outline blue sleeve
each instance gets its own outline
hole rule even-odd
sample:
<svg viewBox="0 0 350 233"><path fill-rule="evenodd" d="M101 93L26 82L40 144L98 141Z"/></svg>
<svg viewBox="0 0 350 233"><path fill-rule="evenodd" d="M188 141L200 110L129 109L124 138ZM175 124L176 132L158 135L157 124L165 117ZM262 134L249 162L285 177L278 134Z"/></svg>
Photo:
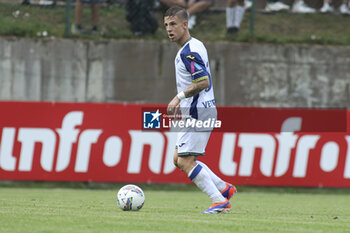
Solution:
<svg viewBox="0 0 350 233"><path fill-rule="evenodd" d="M186 52L182 53L181 54L181 58L188 72L191 74L192 78L192 82L198 82L207 79L209 79L209 74L203 61L201 57L198 53L189 51Z"/></svg>

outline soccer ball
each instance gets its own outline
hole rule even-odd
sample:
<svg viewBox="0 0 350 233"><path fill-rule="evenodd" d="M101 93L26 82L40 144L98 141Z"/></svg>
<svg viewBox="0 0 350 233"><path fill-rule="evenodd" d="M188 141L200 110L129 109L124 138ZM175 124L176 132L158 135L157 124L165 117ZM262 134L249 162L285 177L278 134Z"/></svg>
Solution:
<svg viewBox="0 0 350 233"><path fill-rule="evenodd" d="M130 184L124 186L118 191L117 198L117 203L120 208L125 211L133 210L134 211L140 210L143 206L145 201L145 197L144 193L141 188L135 185Z"/></svg>

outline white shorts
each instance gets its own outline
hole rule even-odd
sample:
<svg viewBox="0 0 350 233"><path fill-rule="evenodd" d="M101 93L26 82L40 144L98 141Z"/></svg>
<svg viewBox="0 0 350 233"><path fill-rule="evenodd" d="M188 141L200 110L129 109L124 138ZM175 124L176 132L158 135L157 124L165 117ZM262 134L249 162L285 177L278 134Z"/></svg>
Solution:
<svg viewBox="0 0 350 233"><path fill-rule="evenodd" d="M206 131L204 132L179 132L178 135L176 144L176 148L178 151L178 155L179 157L184 156L196 156L205 155L205 149L207 145L211 132L212 131Z"/></svg>

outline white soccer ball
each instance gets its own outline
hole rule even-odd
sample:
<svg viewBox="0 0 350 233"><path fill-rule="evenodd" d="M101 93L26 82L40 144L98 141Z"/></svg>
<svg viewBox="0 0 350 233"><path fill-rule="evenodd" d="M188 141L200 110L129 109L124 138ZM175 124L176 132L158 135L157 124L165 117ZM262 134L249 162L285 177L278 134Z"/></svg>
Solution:
<svg viewBox="0 0 350 233"><path fill-rule="evenodd" d="M139 210L143 207L145 200L145 196L143 190L139 187L135 185L130 184L122 187L118 192L117 197L117 201L118 205L122 210L126 211L131 210L135 211Z"/></svg>

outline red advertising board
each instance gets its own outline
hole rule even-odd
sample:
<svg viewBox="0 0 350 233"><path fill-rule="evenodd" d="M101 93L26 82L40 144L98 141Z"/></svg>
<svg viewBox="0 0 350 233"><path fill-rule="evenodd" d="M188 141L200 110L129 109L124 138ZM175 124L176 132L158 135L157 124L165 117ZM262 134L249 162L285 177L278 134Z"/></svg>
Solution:
<svg viewBox="0 0 350 233"><path fill-rule="evenodd" d="M83 103L14 102L0 102L0 180L82 181L107 182L166 183L190 183L189 179L172 164L177 133L166 130L144 130L145 109L164 111L164 105L113 104ZM325 187L350 187L350 114L349 110L329 109L291 109L218 107L218 119L222 121L222 126L213 131L206 150L206 156L199 158L204 162L216 173L226 181L243 185Z"/></svg>

